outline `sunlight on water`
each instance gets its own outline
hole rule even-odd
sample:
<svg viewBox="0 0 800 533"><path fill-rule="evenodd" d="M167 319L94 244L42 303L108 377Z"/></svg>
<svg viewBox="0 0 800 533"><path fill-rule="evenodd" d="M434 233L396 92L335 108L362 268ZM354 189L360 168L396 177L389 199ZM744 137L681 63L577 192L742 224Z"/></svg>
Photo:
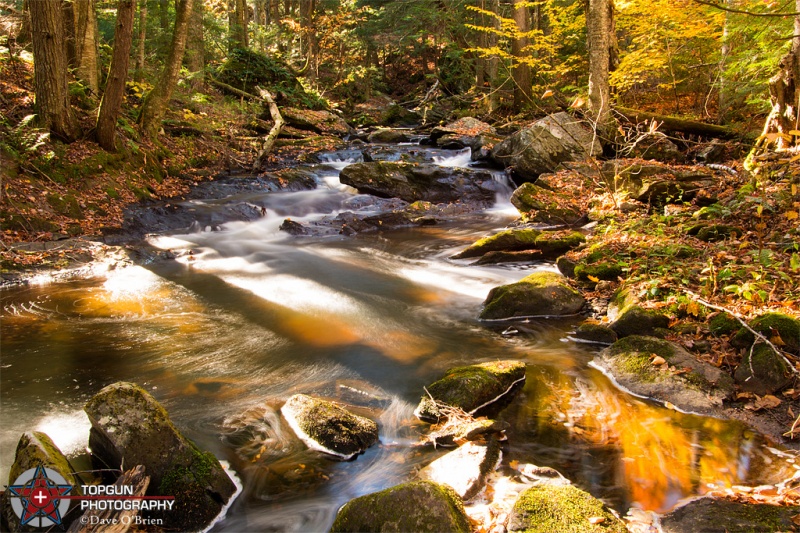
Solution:
<svg viewBox="0 0 800 533"><path fill-rule="evenodd" d="M55 413L46 415L35 424L35 430L47 434L65 455L73 455L81 453L86 449L91 423L83 410L77 410L67 413Z"/></svg>
<svg viewBox="0 0 800 533"><path fill-rule="evenodd" d="M307 312L342 313L355 314L361 310L358 302L315 281L281 274L275 274L269 277L269 282L265 283L263 279L241 277L228 275L222 277L226 282L249 291L261 298L295 310Z"/></svg>
<svg viewBox="0 0 800 533"><path fill-rule="evenodd" d="M161 279L150 271L138 266L131 266L118 270L114 271L109 274L107 279L103 284L103 288L110 293L111 299L124 299L136 296L143 296L152 291L161 283Z"/></svg>

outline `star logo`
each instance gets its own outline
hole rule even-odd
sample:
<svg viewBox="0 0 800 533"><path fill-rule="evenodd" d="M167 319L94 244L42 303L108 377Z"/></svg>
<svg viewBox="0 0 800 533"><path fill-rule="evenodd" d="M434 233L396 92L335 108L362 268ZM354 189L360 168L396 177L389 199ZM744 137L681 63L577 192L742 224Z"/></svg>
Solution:
<svg viewBox="0 0 800 533"><path fill-rule="evenodd" d="M20 519L23 526L29 524L36 527L45 527L51 525L60 525L62 521L62 514L69 509L69 499L61 498L67 496L72 488L58 472L40 465L33 469L29 469L17 478L15 484L8 487L12 498L12 508Z"/></svg>

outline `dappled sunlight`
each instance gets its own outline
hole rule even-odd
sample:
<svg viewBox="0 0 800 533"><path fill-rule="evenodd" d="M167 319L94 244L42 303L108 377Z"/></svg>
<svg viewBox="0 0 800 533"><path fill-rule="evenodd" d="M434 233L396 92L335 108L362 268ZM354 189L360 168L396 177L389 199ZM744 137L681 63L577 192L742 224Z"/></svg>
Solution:
<svg viewBox="0 0 800 533"><path fill-rule="evenodd" d="M275 326L277 332L294 340L303 342L313 346L320 347L342 346L356 343L362 338L355 330L343 322L332 317L321 320L303 314L287 312L288 313L279 313Z"/></svg>

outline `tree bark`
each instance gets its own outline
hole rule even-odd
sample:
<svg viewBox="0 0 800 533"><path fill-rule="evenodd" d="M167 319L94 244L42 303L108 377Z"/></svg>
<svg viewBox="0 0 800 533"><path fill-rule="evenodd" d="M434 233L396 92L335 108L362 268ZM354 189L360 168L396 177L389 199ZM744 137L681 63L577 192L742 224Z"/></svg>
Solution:
<svg viewBox="0 0 800 533"><path fill-rule="evenodd" d="M605 139L610 139L615 129L614 122L611 112L611 97L609 81L609 75L612 63L612 52L615 40L613 34L613 0L588 0L588 4L586 17L587 23L587 44L589 59L589 108L592 120L599 134Z"/></svg>
<svg viewBox="0 0 800 533"><path fill-rule="evenodd" d="M205 59L205 48L203 23L204 17L204 2L201 0L194 0L187 38L187 45L185 61L187 68L191 74L190 85L193 91L198 91L202 86L204 81Z"/></svg>
<svg viewBox="0 0 800 533"><path fill-rule="evenodd" d="M310 80L315 80L317 76L317 48L318 48L315 24L316 0L304 0L300 5L301 26L303 30L302 34L301 49L306 58L305 77Z"/></svg>
<svg viewBox="0 0 800 533"><path fill-rule="evenodd" d="M80 136L80 129L71 111L68 87L67 68L67 59L65 50L61 0L36 0L29 3L31 18L32 39L34 60L34 82L36 109L40 123L49 129L52 134L67 142L72 142Z"/></svg>
<svg viewBox="0 0 800 533"><path fill-rule="evenodd" d="M72 0L75 24L76 73L78 78L86 84L95 95L99 95L99 79L98 54L99 40L95 0Z"/></svg>
<svg viewBox="0 0 800 533"><path fill-rule="evenodd" d="M177 84L178 78L187 40L188 24L194 0L177 0L176 11L176 20L170 47L165 64L159 79L152 90L145 97L139 121L143 128L144 134L149 138L154 138L157 134L169 100Z"/></svg>
<svg viewBox="0 0 800 533"><path fill-rule="evenodd" d="M512 55L516 57L515 64L512 70L512 76L514 83L514 111L520 111L532 102L532 76L530 64L526 60L527 53L524 49L530 45L530 39L527 34L530 30L530 17L529 8L526 0L514 0L514 9L513 16L517 29L518 34L512 41Z"/></svg>
<svg viewBox="0 0 800 533"><path fill-rule="evenodd" d="M264 89L258 88L260 95L268 104L271 116L273 120L274 124L266 137L264 138L262 146L254 162L253 170L259 170L265 157L267 156L281 132L283 126L285 122L274 99L269 91Z"/></svg>
<svg viewBox="0 0 800 533"><path fill-rule="evenodd" d="M146 25L147 19L147 0L139 0L139 7L138 38L135 68L135 78L138 80L142 80L144 76L145 60Z"/></svg>
<svg viewBox="0 0 800 533"><path fill-rule="evenodd" d="M247 24L248 24L246 0L230 0L229 9L229 51L237 48L242 49L248 48L248 39Z"/></svg>
<svg viewBox="0 0 800 533"><path fill-rule="evenodd" d="M101 147L109 151L115 151L116 125L125 94L125 85L127 78L130 53L132 45L133 25L135 14L135 7L134 0L119 0L115 26L114 45L108 79L98 117L96 134L97 140Z"/></svg>
<svg viewBox="0 0 800 533"><path fill-rule="evenodd" d="M495 56L493 56L488 59L486 67L486 75L488 78L490 91L487 100L487 112L490 114L494 113L500 106L499 79L498 80L500 59ZM488 35L488 40L487 44L489 48L497 46L498 40L498 36L495 32ZM490 5L490 9L494 14L499 14L499 0L491 0ZM493 17L492 23L495 30L500 30L501 26L501 22L497 17Z"/></svg>

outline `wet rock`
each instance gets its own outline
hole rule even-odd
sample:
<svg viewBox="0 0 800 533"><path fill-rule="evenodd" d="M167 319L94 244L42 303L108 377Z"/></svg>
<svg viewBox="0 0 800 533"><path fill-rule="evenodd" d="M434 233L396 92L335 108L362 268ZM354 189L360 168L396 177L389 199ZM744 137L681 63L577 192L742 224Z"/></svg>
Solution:
<svg viewBox="0 0 800 533"><path fill-rule="evenodd" d="M584 323L578 326L574 335L575 338L583 342L610 345L618 340L618 335L613 329L605 325Z"/></svg>
<svg viewBox="0 0 800 533"><path fill-rule="evenodd" d="M382 162L359 163L350 165L341 171L340 178L341 183L357 188L359 192L386 198L399 198L408 202L415 202L421 200L436 203L461 202L494 202L497 186L489 172L462 168L446 168L435 165L429 165L380 161Z"/></svg>
<svg viewBox="0 0 800 533"><path fill-rule="evenodd" d="M309 234L309 230L301 224L292 220L287 218L282 223L279 228L280 231L283 231L291 235L305 235Z"/></svg>
<svg viewBox="0 0 800 533"><path fill-rule="evenodd" d="M617 318L609 327L621 338L633 335L657 336L658 329L666 329L669 325L669 318L655 310L649 309L645 309L637 305L630 305L621 310Z"/></svg>
<svg viewBox="0 0 800 533"><path fill-rule="evenodd" d="M666 135L660 132L650 132L639 137L631 148L629 156L649 160L653 160L661 162L676 163L684 163L685 157L676 144L671 141Z"/></svg>
<svg viewBox="0 0 800 533"><path fill-rule="evenodd" d="M781 313L770 312L756 317L749 323L750 327L775 343L779 344L784 349L795 354L800 354L800 321ZM745 328L741 328L739 322L735 321L737 332L730 342L735 346L742 349L749 348L755 340L755 336Z"/></svg>
<svg viewBox="0 0 800 533"><path fill-rule="evenodd" d="M585 240L585 236L578 232L544 232L530 228L518 228L505 230L478 240L474 244L452 257L457 259L477 257L481 257L490 252L499 252L536 251L539 259L552 259L583 244Z"/></svg>
<svg viewBox="0 0 800 533"><path fill-rule="evenodd" d="M388 129L378 129L367 136L367 141L371 143L396 143L407 142L411 139L407 131Z"/></svg>
<svg viewBox="0 0 800 533"><path fill-rule="evenodd" d="M539 533L561 532L566 533L626 533L627 529L623 521L613 514L603 502L575 486L558 483L538 485L524 491L515 504L509 519L508 530L512 532Z"/></svg>
<svg viewBox="0 0 800 533"><path fill-rule="evenodd" d="M562 112L544 118L512 135L494 147L491 156L493 160L505 167L513 167L514 174L524 180L534 180L541 174L554 171L561 162L582 160L602 152L600 144L589 127L578 119Z"/></svg>
<svg viewBox="0 0 800 533"><path fill-rule="evenodd" d="M585 300L581 294L566 283L566 279L559 274L547 271L532 274L515 283L498 287L492 289L484 302L480 318L488 320L528 317L566 316L577 314L584 306Z"/></svg>
<svg viewBox="0 0 800 533"><path fill-rule="evenodd" d="M448 124L444 126L439 126L432 129L430 136L431 141L442 148L452 149L469 147L473 154L478 154L484 146L501 140L497 137L495 128L486 123L472 117L464 117Z"/></svg>
<svg viewBox="0 0 800 533"><path fill-rule="evenodd" d="M449 486L465 501L474 497L482 490L486 483L487 476L497 468L502 458L499 442L495 439L490 439L484 444L469 442L439 458L424 468L419 473L420 478L432 481Z"/></svg>
<svg viewBox="0 0 800 533"><path fill-rule="evenodd" d="M298 394L291 397L281 409L281 412L298 437L310 448L345 459L349 459L363 452L378 441L378 427L374 421L354 414L334 403L302 394Z"/></svg>
<svg viewBox="0 0 800 533"><path fill-rule="evenodd" d="M665 533L683 533L687 532L704 533L753 532L780 531L792 531L796 529L792 517L800 513L800 506L781 506L765 504L745 503L705 497L693 501L670 512L661 518L661 530Z"/></svg>
<svg viewBox="0 0 800 533"><path fill-rule="evenodd" d="M430 385L426 388L427 394L423 396L414 413L419 419L435 421L446 416L437 405L437 402L459 408L468 413L473 414L496 401L513 390L516 385L524 381L526 366L524 362L507 360L453 368L447 371L444 377Z"/></svg>
<svg viewBox="0 0 800 533"><path fill-rule="evenodd" d="M132 465L143 465L151 479L147 495L175 496L175 504L171 511L155 514L162 519L164 527L182 530L199 530L208 526L235 492L235 486L216 458L210 453L201 451L194 443L184 437L171 421L166 411L154 398L141 388L131 383L120 382L105 387L88 402L84 409L92 424L88 443L94 457L106 468L119 468Z"/></svg>
<svg viewBox="0 0 800 533"><path fill-rule="evenodd" d="M429 481L416 481L402 484L388 489L351 500L340 509L331 528L331 533L354 533L366 531L436 533L442 532L467 533L471 530L469 522L460 499L450 487Z"/></svg>
<svg viewBox="0 0 800 533"><path fill-rule="evenodd" d="M83 482L76 473L67 459L47 434L39 432L26 432L21 437L17 445L14 462L9 473L8 485L13 485L18 477L28 470L40 466L54 470L64 478L73 487L68 495L82 495L80 488ZM7 531L40 531L40 527L32 527L40 522L36 518L27 526L22 526L20 519L15 513L12 507L10 491L6 490L2 498L2 519L8 527ZM67 528L74 519L75 515L62 515L62 528Z"/></svg>
<svg viewBox="0 0 800 533"><path fill-rule="evenodd" d="M794 376L786 360L771 347L764 343L758 343L750 349L745 350L742 360L734 374L735 381L740 390L754 393L758 395L774 394L789 385L793 380Z"/></svg>
<svg viewBox="0 0 800 533"><path fill-rule="evenodd" d="M458 441L470 441L480 439L492 434L499 434L507 430L510 426L507 422L483 418L481 419L476 419L462 423L455 423L451 420L430 432L426 437L426 441L434 443L435 445L452 446Z"/></svg>
<svg viewBox="0 0 800 533"><path fill-rule="evenodd" d="M669 403L685 411L711 414L733 393L733 383L730 376L718 368L698 360L680 346L668 341L647 336L631 335L620 340L601 352L593 361L593 365L612 375L620 385L636 394Z"/></svg>
<svg viewBox="0 0 800 533"><path fill-rule="evenodd" d="M310 190L315 189L317 185L314 174L306 169L298 168L286 168L278 171L274 173L276 185L283 191L293 191Z"/></svg>
<svg viewBox="0 0 800 533"><path fill-rule="evenodd" d="M422 118L419 113L407 109L397 104L393 103L387 106L384 106L379 118L379 124L386 126L413 126L419 124Z"/></svg>
<svg viewBox="0 0 800 533"><path fill-rule="evenodd" d="M303 109L286 107L281 109L281 113L287 125L295 127L302 130L308 130L317 133L335 135L343 137L353 132L352 128L348 125L344 119L332 112L322 110L318 111Z"/></svg>
<svg viewBox="0 0 800 533"><path fill-rule="evenodd" d="M575 195L573 190L568 190L567 188L557 189L549 184L545 179L539 179L536 184L528 182L522 184L512 195L510 201L527 220L543 224L572 226L583 220L586 215L585 199Z"/></svg>

